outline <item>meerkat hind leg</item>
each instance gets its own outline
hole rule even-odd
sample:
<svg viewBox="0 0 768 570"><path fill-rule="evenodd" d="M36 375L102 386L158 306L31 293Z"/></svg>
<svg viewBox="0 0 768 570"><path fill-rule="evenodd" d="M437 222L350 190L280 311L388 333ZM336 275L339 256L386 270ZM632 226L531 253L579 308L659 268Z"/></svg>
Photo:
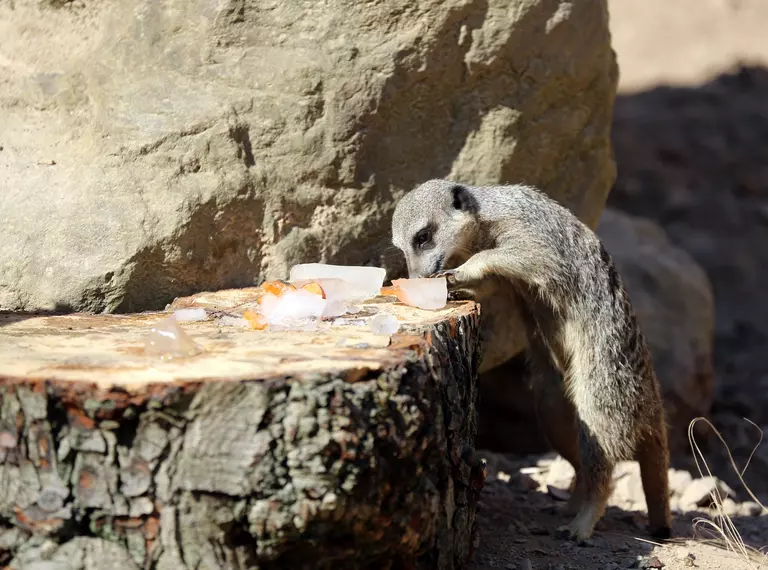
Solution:
<svg viewBox="0 0 768 570"><path fill-rule="evenodd" d="M536 341L531 341L528 352L529 379L534 396L535 407L539 425L552 448L573 467L575 474L569 489L571 496L565 508L567 514L575 515L579 508L581 500L581 486L579 482L579 474L581 467L577 424L575 409L565 393L565 388L560 374L551 362L545 349Z"/></svg>
<svg viewBox="0 0 768 570"><path fill-rule="evenodd" d="M662 421L657 422L661 431L646 435L639 440L636 451L636 457L640 466L641 478L648 512L649 530L653 537L659 539L667 539L671 537L671 516L669 500L668 471L668 451L666 441L666 435Z"/></svg>

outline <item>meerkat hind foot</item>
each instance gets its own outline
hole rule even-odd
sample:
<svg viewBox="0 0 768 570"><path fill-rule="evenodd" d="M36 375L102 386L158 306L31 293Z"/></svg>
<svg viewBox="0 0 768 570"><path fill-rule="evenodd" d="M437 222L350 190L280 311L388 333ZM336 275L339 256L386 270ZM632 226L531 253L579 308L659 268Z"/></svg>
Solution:
<svg viewBox="0 0 768 570"><path fill-rule="evenodd" d="M584 505L568 527L569 531L569 538L578 542L583 542L591 538L597 521L600 517L599 509L592 505Z"/></svg>
<svg viewBox="0 0 768 570"><path fill-rule="evenodd" d="M654 538L658 540L669 540L672 536L672 532L670 526L662 526L664 527L652 528L650 530L650 535Z"/></svg>

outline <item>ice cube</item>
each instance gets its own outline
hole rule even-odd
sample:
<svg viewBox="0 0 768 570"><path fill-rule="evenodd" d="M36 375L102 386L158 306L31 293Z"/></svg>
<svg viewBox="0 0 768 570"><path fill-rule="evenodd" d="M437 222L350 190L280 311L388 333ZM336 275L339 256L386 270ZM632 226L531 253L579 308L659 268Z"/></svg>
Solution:
<svg viewBox="0 0 768 570"><path fill-rule="evenodd" d="M447 301L447 283L444 277L438 278L429 278L397 279L392 281L393 286L397 289L396 294L400 301L408 305L424 309L439 309L445 306Z"/></svg>
<svg viewBox="0 0 768 570"><path fill-rule="evenodd" d="M207 314L204 308L187 308L185 309L181 309L174 311L175 319L179 322L187 322L202 321L207 319Z"/></svg>
<svg viewBox="0 0 768 570"><path fill-rule="evenodd" d="M278 297L270 294L264 296L260 306L260 312L269 319L270 324L285 324L290 322L321 318L325 310L326 300L319 295L300 289L285 292L282 296Z"/></svg>
<svg viewBox="0 0 768 570"><path fill-rule="evenodd" d="M387 335L393 334L399 330L400 325L396 317L390 314L380 313L373 317L370 322L369 327L374 334Z"/></svg>
<svg viewBox="0 0 768 570"><path fill-rule="evenodd" d="M157 357L163 360L193 356L202 352L202 348L198 345L192 339L181 327L176 320L175 316L171 315L154 325L151 329L145 341L145 353L149 356Z"/></svg>
<svg viewBox="0 0 768 570"><path fill-rule="evenodd" d="M309 280L324 280L329 279L342 280L348 289L344 294L344 300L355 302L363 301L375 297L378 293L384 281L386 270L382 268L363 266L344 266L315 263L294 265L290 270L290 282Z"/></svg>

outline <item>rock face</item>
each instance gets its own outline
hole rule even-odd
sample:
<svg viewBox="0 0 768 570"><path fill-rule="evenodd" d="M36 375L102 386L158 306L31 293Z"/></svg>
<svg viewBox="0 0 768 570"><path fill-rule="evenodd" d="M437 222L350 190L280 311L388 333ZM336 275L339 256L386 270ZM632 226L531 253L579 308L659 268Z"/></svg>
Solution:
<svg viewBox="0 0 768 570"><path fill-rule="evenodd" d="M713 347L715 311L712 289L704 271L686 252L672 244L664 231L652 221L605 208L596 231L616 263L649 345L664 399L671 448L678 451L689 449L687 432L690 421L697 416L707 416L713 403L714 391ZM541 451L549 447L537 426L537 420L531 405L532 394L522 381L525 365L521 358L517 358L483 376L479 402L479 445L499 450L530 452Z"/></svg>
<svg viewBox="0 0 768 570"><path fill-rule="evenodd" d="M384 263L394 276L401 269L399 256L388 256L389 216L398 195L430 177L441 176L474 183L523 182L538 184L594 225L615 175L609 145L609 127L616 82L616 64L610 47L605 1L393 0L362 4L353 0L324 4L246 0L102 1L19 0L1 5L0 158L0 309L121 311L161 307L174 297L200 290L246 285L286 275L290 265L304 261L332 261L351 264Z"/></svg>

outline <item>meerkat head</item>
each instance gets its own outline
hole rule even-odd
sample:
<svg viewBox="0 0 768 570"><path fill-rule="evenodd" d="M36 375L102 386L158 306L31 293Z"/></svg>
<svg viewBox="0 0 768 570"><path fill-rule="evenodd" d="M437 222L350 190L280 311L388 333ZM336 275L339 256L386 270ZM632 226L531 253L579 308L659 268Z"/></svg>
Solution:
<svg viewBox="0 0 768 570"><path fill-rule="evenodd" d="M404 196L397 205L392 220L392 242L404 253L410 278L425 277L442 270L455 268L473 255L472 245L477 223L478 203L470 188L460 184L444 180L431 180L422 184Z"/></svg>

